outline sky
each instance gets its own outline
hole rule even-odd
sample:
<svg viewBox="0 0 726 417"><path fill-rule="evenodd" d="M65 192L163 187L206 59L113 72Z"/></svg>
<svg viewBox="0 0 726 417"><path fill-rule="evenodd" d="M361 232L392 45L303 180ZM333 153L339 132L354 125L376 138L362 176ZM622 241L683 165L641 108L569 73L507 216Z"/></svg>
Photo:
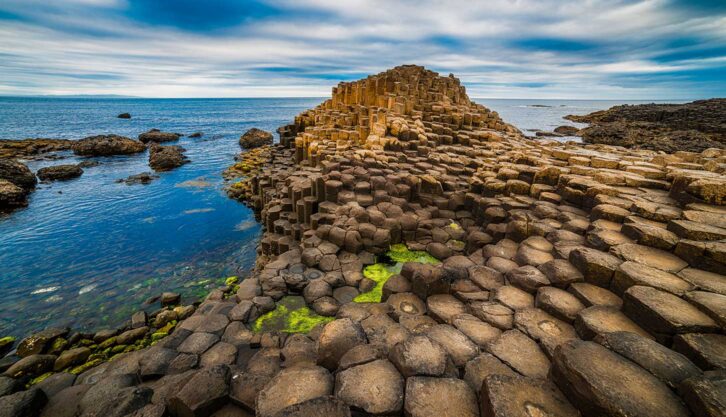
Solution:
<svg viewBox="0 0 726 417"><path fill-rule="evenodd" d="M325 97L339 81L351 81L403 64L419 64L445 75L453 73L463 81L471 98L539 98L637 100L683 100L726 96L726 0L464 0L237 0L0 0L0 95L116 94L149 97Z"/></svg>

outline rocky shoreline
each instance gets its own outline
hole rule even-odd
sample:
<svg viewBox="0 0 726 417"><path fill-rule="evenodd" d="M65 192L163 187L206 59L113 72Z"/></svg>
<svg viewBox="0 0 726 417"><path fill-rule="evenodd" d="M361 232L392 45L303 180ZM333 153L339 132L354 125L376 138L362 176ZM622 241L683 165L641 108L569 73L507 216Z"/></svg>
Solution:
<svg viewBox="0 0 726 417"><path fill-rule="evenodd" d="M581 129L578 133L586 143L625 146L631 148L647 149L672 153L679 151L701 152L710 148L723 149L726 145L726 98L709 99L682 104L661 104L623 105L581 116L575 115L566 116L565 119L577 122L590 124L588 128Z"/></svg>
<svg viewBox="0 0 726 417"><path fill-rule="evenodd" d="M72 376L62 371L25 390L0 396L0 415L79 416L349 416L353 415L460 416L656 416L717 416L725 413L726 325L726 153L721 149L673 153L528 139L492 111L470 101L458 79L413 66L403 66L354 82L338 84L330 99L296 117L293 124L279 128L280 144L260 146L240 155L224 176L230 180L229 194L256 210L265 229L258 251L257 268L251 276L213 292L186 318L179 317L167 336ZM22 360L48 356L47 346Z"/></svg>

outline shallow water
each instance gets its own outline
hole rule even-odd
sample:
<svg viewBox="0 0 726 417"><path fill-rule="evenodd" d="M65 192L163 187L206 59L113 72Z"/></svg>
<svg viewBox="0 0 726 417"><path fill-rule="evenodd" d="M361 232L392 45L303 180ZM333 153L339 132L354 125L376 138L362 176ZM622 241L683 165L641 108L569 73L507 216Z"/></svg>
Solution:
<svg viewBox="0 0 726 417"><path fill-rule="evenodd" d="M133 137L152 128L188 134L198 131L206 133L201 139L183 138L177 143L185 147L192 162L176 170L160 174L160 178L148 185L128 185L115 183L117 179L149 170L147 153L130 156L99 158L100 166L86 168L83 176L75 180L40 185L31 197L29 207L0 219L0 336L11 335L20 337L48 326L68 325L87 330L121 325L146 299L163 291L179 291L188 299L221 284L228 275L244 275L254 263L256 242L261 230L249 209L225 197L220 174L239 152L238 137L251 126L273 131L279 126L292 121L295 115L318 104L322 99L78 99L46 98L0 98L0 138L15 139L38 137L77 139L96 134L113 133ZM583 114L620 103L607 101L489 100L475 100L496 110L503 118L523 130L532 129L550 130L562 124L573 124L560 118L568 113ZM79 162L78 158L67 154L63 161L38 161L28 163L33 171L43 166ZM132 113L130 120L115 118L122 111ZM530 107L534 103L553 107Z"/></svg>

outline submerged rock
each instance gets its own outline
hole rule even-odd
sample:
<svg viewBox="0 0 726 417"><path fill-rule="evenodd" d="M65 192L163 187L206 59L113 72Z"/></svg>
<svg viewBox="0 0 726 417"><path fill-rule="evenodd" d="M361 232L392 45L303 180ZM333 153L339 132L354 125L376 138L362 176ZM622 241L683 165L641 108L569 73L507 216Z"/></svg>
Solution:
<svg viewBox="0 0 726 417"><path fill-rule="evenodd" d="M115 181L118 183L124 182L128 185L141 184L147 184L154 180L159 178L159 176L148 172L145 172L133 175L132 175L124 179L119 179Z"/></svg>
<svg viewBox="0 0 726 417"><path fill-rule="evenodd" d="M131 114L129 113L122 113L118 115L117 118L124 119L129 119L131 118Z"/></svg>
<svg viewBox="0 0 726 417"><path fill-rule="evenodd" d="M143 143L148 143L153 142L158 143L163 142L174 141L178 140L181 135L176 133L166 132L159 131L158 129L151 129L150 131L143 133L138 136L139 141Z"/></svg>
<svg viewBox="0 0 726 417"><path fill-rule="evenodd" d="M85 138L73 143L72 148L73 152L77 155L84 156L101 156L124 155L143 152L147 147L142 143L129 138L117 135L100 135Z"/></svg>
<svg viewBox="0 0 726 417"><path fill-rule="evenodd" d="M266 131L256 128L252 128L243 134L240 138L239 142L241 147L245 149L251 149L260 147L264 145L268 145L272 144L273 140L273 135Z"/></svg>
<svg viewBox="0 0 726 417"><path fill-rule="evenodd" d="M83 174L83 170L77 165L58 165L56 166L45 167L38 170L37 175L42 181L49 181L66 180L76 178Z"/></svg>

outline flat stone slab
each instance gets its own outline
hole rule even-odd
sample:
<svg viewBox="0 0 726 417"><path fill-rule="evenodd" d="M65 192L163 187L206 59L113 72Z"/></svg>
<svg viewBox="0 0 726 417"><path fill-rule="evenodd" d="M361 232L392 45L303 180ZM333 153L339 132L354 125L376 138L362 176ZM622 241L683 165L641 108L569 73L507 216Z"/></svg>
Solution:
<svg viewBox="0 0 726 417"><path fill-rule="evenodd" d="M441 323L451 324L452 318L458 315L469 312L463 303L453 296L448 294L437 294L429 296L426 300L426 306L428 310L428 314Z"/></svg>
<svg viewBox="0 0 726 417"><path fill-rule="evenodd" d="M621 309L623 301L620 297L608 290L589 283L574 283L566 290L578 298L586 307L595 306L601 306L612 307L617 309Z"/></svg>
<svg viewBox="0 0 726 417"><path fill-rule="evenodd" d="M628 332L614 332L605 334L600 338L599 342L620 355L638 364L674 389L685 379L701 374L701 370L683 355L672 350L650 339Z"/></svg>
<svg viewBox="0 0 726 417"><path fill-rule="evenodd" d="M574 405L586 415L602 415L628 417L635 416L685 417L690 414L678 397L662 382L648 372L632 362L593 342L579 341L572 340L561 345L553 358L552 378L560 389Z"/></svg>
<svg viewBox="0 0 726 417"><path fill-rule="evenodd" d="M578 313L586 307L577 297L572 294L559 288L551 287L543 287L538 290L535 300L535 306L545 311L555 317L566 322L573 323Z"/></svg>
<svg viewBox="0 0 726 417"><path fill-rule="evenodd" d="M511 330L503 333L496 341L489 345L488 350L499 359L523 375L534 378L546 379L550 366L550 362L546 355L540 348L536 342L518 330Z"/></svg>
<svg viewBox="0 0 726 417"><path fill-rule="evenodd" d="M501 334L501 330L489 324L482 321L476 317L468 314L464 314L455 317L452 324L482 349L489 343L495 340Z"/></svg>
<svg viewBox="0 0 726 417"><path fill-rule="evenodd" d="M711 333L691 333L676 335L673 342L673 349L678 352L683 354L703 370L722 369L726 369L726 336L721 334Z"/></svg>
<svg viewBox="0 0 726 417"><path fill-rule="evenodd" d="M464 379L470 386L478 396L484 380L491 375L500 375L515 376L519 375L514 370L490 353L482 353L467 363L464 369Z"/></svg>
<svg viewBox="0 0 726 417"><path fill-rule="evenodd" d="M467 383L460 379L452 378L412 377L406 380L405 405L405 415L411 417L438 417L442 416L479 417L479 409L476 396Z"/></svg>
<svg viewBox="0 0 726 417"><path fill-rule="evenodd" d="M651 334L646 331L620 311L612 307L600 306L593 306L579 312L574 325L579 336L587 341L597 336L612 332L623 331L632 332L647 338L654 338Z"/></svg>
<svg viewBox="0 0 726 417"><path fill-rule="evenodd" d="M554 317L542 310L537 308L531 308L529 309L520 310L515 313L515 327L526 334L541 345L548 357L552 357L557 346L568 340L579 338L573 326Z"/></svg>
<svg viewBox="0 0 726 417"><path fill-rule="evenodd" d="M609 252L627 261L633 261L654 268L663 270L669 272L675 273L687 267L688 263L672 253L646 246L635 244L622 244L611 248Z"/></svg>
<svg viewBox="0 0 726 417"><path fill-rule="evenodd" d="M326 368L315 366L296 366L291 368L284 369L271 379L258 394L256 404L256 415L263 417L270 417L290 406L312 399L333 394L333 378Z"/></svg>
<svg viewBox="0 0 726 417"><path fill-rule="evenodd" d="M677 273L680 277L694 285L696 289L699 289L724 295L726 295L726 278L722 275L716 273L693 268L686 268Z"/></svg>
<svg viewBox="0 0 726 417"><path fill-rule="evenodd" d="M481 404L481 416L488 417L546 416L551 417L580 417L579 411L572 406L561 392L550 382L513 375L491 375L486 378L481 388L480 400Z"/></svg>
<svg viewBox="0 0 726 417"><path fill-rule="evenodd" d="M722 328L726 328L726 295L702 291L692 291L685 294L685 299L715 320Z"/></svg>
<svg viewBox="0 0 726 417"><path fill-rule="evenodd" d="M447 357L447 353L442 346L425 336L413 336L405 341L394 346L389 355L390 360L398 369L404 377L420 375L425 376L441 376L446 371Z"/></svg>
<svg viewBox="0 0 726 417"><path fill-rule="evenodd" d="M665 271L634 262L628 261L621 264L616 271L610 288L617 294L622 296L628 288L637 285L649 286L666 291L681 296L687 291L693 289L693 285L673 274Z"/></svg>
<svg viewBox="0 0 726 417"><path fill-rule="evenodd" d="M711 371L704 374L690 378L682 383L679 390L685 401L696 416L711 417L721 417L726 415L726 372L722 371Z"/></svg>
<svg viewBox="0 0 726 417"><path fill-rule="evenodd" d="M372 414L391 414L400 412L403 407L404 399L404 379L393 364L387 360L383 359L350 368L337 374L335 385L335 393L336 397L351 406Z"/></svg>
<svg viewBox="0 0 726 417"><path fill-rule="evenodd" d="M652 333L670 334L700 332L717 332L721 329L714 320L694 306L686 301L672 294L651 287L635 286L628 289L625 294L623 310L625 314L643 327L648 329Z"/></svg>
<svg viewBox="0 0 726 417"><path fill-rule="evenodd" d="M429 328L426 332L426 336L436 342L444 348L451 358L457 367L462 367L471 359L478 355L479 351L478 346L471 341L468 337L458 330L451 326L441 324Z"/></svg>

